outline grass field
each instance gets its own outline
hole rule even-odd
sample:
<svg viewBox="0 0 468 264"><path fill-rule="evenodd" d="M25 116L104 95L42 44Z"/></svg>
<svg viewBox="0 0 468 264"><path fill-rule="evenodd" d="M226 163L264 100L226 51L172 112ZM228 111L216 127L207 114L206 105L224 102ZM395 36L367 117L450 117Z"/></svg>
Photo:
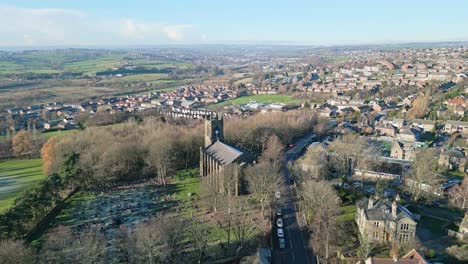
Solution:
<svg viewBox="0 0 468 264"><path fill-rule="evenodd" d="M355 220L356 209L356 205L354 204L350 204L352 205L341 206L342 214L337 217L339 218L336 218L340 221L347 222L351 222Z"/></svg>
<svg viewBox="0 0 468 264"><path fill-rule="evenodd" d="M39 180L43 178L42 167L42 163L41 159L24 159L22 160L0 161L0 212L6 209L13 203L14 199L20 195L24 191L32 187L39 182Z"/></svg>
<svg viewBox="0 0 468 264"><path fill-rule="evenodd" d="M241 105L246 104L252 101L254 101L258 103L293 103L297 101L291 96L287 95L251 95L249 96L245 96L241 97L231 100L220 103L219 105Z"/></svg>

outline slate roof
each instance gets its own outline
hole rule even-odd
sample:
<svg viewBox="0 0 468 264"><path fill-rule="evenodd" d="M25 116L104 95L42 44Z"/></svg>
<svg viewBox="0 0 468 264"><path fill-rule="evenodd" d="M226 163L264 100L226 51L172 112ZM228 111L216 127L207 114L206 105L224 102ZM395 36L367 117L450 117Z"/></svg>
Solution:
<svg viewBox="0 0 468 264"><path fill-rule="evenodd" d="M414 222L415 222L412 213L402 206L398 204L397 209L396 218L392 219L392 204L389 200L385 199L374 200L373 206L371 208L367 208L368 206L368 198L358 201L358 206L365 209L365 215L368 220L383 221L388 220L398 220L404 218L408 218ZM388 209L388 213L384 212Z"/></svg>
<svg viewBox="0 0 468 264"><path fill-rule="evenodd" d="M206 148L205 152L217 160L223 165L227 165L233 163L233 162L244 154L243 152L218 140Z"/></svg>

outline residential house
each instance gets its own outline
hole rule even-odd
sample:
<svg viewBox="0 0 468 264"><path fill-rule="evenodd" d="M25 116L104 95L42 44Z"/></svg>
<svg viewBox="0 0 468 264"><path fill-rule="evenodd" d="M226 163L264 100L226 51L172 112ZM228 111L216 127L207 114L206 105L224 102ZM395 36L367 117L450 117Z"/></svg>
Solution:
<svg viewBox="0 0 468 264"><path fill-rule="evenodd" d="M392 125L388 123L384 124L383 123L379 123L375 128L377 133L380 135L384 135L393 136L391 137L395 136L396 132L396 129Z"/></svg>
<svg viewBox="0 0 468 264"><path fill-rule="evenodd" d="M439 165L449 169L452 170L458 170L462 172L466 170L467 163L467 159L466 155L463 151L455 149L447 150L442 149L442 150L439 157Z"/></svg>
<svg viewBox="0 0 468 264"><path fill-rule="evenodd" d="M365 236L370 240L381 242L399 241L401 243L407 243L413 241L415 237L417 223L412 213L407 209L399 204L395 201L392 202L386 199L375 199L371 197L360 200L357 204L356 221L361 235Z"/></svg>
<svg viewBox="0 0 468 264"><path fill-rule="evenodd" d="M422 129L421 129L418 127L414 127L412 128L408 126L406 126L401 128L397 134L397 138L400 140L409 141L413 142L417 140L422 133Z"/></svg>
<svg viewBox="0 0 468 264"><path fill-rule="evenodd" d="M396 128L400 128L403 127L406 123L404 119L398 118L393 118L392 122L391 122L393 126L398 127Z"/></svg>
<svg viewBox="0 0 468 264"><path fill-rule="evenodd" d="M369 257L369 258L365 260L365 264L428 264L430 263L426 260L424 258L419 252L414 249L412 249L412 250L400 258L399 259L396 255L392 258L374 257Z"/></svg>
<svg viewBox="0 0 468 264"><path fill-rule="evenodd" d="M468 134L468 122L458 121L449 120L445 122L445 126L444 131L448 133L451 133L460 132L464 134Z"/></svg>
<svg viewBox="0 0 468 264"><path fill-rule="evenodd" d="M436 122L431 120L419 119L413 119L412 123L413 127L416 126L422 129L423 129L424 132L429 132L434 130Z"/></svg>
<svg viewBox="0 0 468 264"><path fill-rule="evenodd" d="M390 155L391 158L409 160L413 160L416 147L414 143L408 142L395 141L392 147Z"/></svg>

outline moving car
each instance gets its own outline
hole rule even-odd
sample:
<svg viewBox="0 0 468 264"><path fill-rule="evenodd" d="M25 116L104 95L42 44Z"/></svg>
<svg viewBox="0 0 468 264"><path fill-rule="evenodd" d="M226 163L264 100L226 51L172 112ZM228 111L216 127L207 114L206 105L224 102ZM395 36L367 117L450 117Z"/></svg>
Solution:
<svg viewBox="0 0 468 264"><path fill-rule="evenodd" d="M278 228L277 230L277 234L279 238L283 238L284 236L284 230L282 228Z"/></svg>
<svg viewBox="0 0 468 264"><path fill-rule="evenodd" d="M280 228L284 227L283 226L283 219L282 218L278 218L277 221L277 226Z"/></svg>

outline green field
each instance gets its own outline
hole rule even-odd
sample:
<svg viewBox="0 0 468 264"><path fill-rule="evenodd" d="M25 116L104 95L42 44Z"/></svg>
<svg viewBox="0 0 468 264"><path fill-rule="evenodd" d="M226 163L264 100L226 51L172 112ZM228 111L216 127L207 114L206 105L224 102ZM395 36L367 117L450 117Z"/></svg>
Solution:
<svg viewBox="0 0 468 264"><path fill-rule="evenodd" d="M340 209L342 210L342 214L341 214L336 218L340 221L347 222L351 222L355 220L356 209L356 205L355 204L351 204L351 205L342 206Z"/></svg>
<svg viewBox="0 0 468 264"><path fill-rule="evenodd" d="M296 101L292 96L286 95L251 95L249 96L245 96L241 97L231 100L220 103L219 105L242 105L254 101L258 103L295 103Z"/></svg>
<svg viewBox="0 0 468 264"><path fill-rule="evenodd" d="M36 74L71 72L94 75L99 71L107 70L115 67L119 67L128 64L139 66L151 69L175 67L184 68L190 67L193 65L187 62L171 61L160 61L144 59L132 59L130 54L119 52L104 51L96 52L83 52L66 50L68 51L37 51L12 54L4 57L0 58L0 75L5 74L31 73Z"/></svg>
<svg viewBox="0 0 468 264"><path fill-rule="evenodd" d="M24 159L22 160L0 161L0 212L6 209L13 203L14 199L20 195L24 191L32 187L39 182L39 180L43 178L42 167L42 163L41 159Z"/></svg>

